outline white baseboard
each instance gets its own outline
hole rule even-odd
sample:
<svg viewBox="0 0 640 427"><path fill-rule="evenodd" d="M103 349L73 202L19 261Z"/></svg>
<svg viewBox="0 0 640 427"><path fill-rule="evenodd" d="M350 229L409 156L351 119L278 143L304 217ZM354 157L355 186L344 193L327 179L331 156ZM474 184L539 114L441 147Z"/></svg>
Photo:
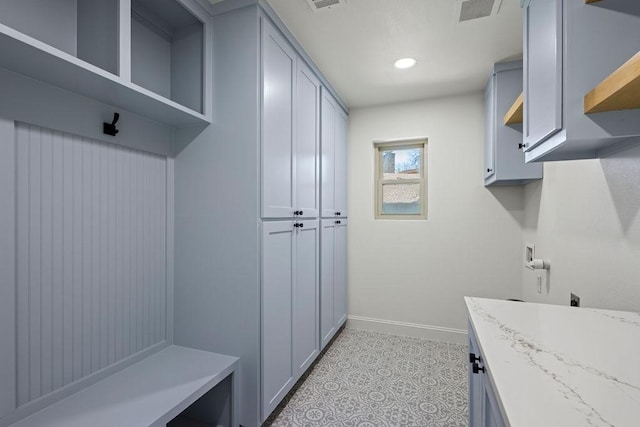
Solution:
<svg viewBox="0 0 640 427"><path fill-rule="evenodd" d="M346 326L348 328L405 336L462 344L467 344L467 332L466 330L427 325L387 320L364 317L361 316L349 315Z"/></svg>

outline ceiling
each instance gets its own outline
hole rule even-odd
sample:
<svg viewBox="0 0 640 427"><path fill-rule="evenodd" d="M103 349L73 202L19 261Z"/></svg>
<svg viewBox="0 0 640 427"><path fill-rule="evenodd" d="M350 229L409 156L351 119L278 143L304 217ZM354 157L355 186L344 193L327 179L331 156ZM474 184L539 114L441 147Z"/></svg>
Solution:
<svg viewBox="0 0 640 427"><path fill-rule="evenodd" d="M504 60L522 58L522 13L518 0L504 0L497 15L461 22L454 19L455 10L460 8L459 0L345 0L346 5L314 12L306 0L267 0L350 108L393 103L463 93L483 89L493 63ZM417 65L407 70L394 69L393 64L396 59L409 56L417 59Z"/></svg>

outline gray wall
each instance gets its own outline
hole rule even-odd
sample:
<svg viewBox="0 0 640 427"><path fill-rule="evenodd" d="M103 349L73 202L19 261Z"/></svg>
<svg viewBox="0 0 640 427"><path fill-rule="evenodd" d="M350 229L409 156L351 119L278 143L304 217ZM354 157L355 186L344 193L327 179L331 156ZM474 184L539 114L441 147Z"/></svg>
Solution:
<svg viewBox="0 0 640 427"><path fill-rule="evenodd" d="M3 287L0 308L3 322L0 334L2 344L0 374L0 426L29 414L46 405L171 342L171 287L173 282L170 274L171 220L172 160L79 136L34 125L1 119L0 141L4 154L2 169L8 173L3 177L0 230L3 237L0 277Z"/></svg>
<svg viewBox="0 0 640 427"><path fill-rule="evenodd" d="M467 95L353 110L350 114L348 166L349 176L348 293L350 324L358 327L451 340L466 341L466 313L463 296L502 298L521 298L521 251L523 208L522 189L517 187L487 188L483 187L483 101L481 93ZM428 137L427 159L428 221L374 220L374 141L416 137Z"/></svg>
<svg viewBox="0 0 640 427"><path fill-rule="evenodd" d="M640 171L640 146L608 158L602 159L555 162L546 163L544 167L544 180L527 185L524 190L526 219L523 229L523 240L536 245L536 257L550 259L551 269L548 274L522 268L523 294L526 300L568 305L571 292L579 295L583 306L634 311L640 311ZM542 280L542 293L537 293L537 277L540 273Z"/></svg>

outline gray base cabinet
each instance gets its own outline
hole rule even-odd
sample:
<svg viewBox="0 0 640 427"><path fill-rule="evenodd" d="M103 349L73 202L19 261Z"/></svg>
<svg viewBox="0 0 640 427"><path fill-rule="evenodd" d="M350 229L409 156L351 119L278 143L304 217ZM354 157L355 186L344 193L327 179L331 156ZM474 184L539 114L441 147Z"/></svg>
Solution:
<svg viewBox="0 0 640 427"><path fill-rule="evenodd" d="M321 282L320 289L320 306L321 310L320 325L321 350L325 347L335 335L338 329L347 321L347 267L346 263L347 257L347 219L340 218L336 219L321 219L321 235L320 278Z"/></svg>
<svg viewBox="0 0 640 427"><path fill-rule="evenodd" d="M286 221L264 222L262 226L262 260L261 264L262 286L262 407L263 417L268 416L286 395L319 353L318 334L318 270L319 224L318 220Z"/></svg>
<svg viewBox="0 0 640 427"><path fill-rule="evenodd" d="M469 427L503 427L506 425L496 398L496 395L488 375L487 367L484 362L484 356L481 352L472 327L469 323L468 329L469 351L469 366L468 371L469 387Z"/></svg>
<svg viewBox="0 0 640 427"><path fill-rule="evenodd" d="M542 178L543 170L542 164L526 164L522 147L523 137L521 125L504 125L504 117L514 101L522 91L522 61L496 63L486 86L484 101L485 127L485 167L484 180L485 186L498 185L514 185L525 184L533 181Z"/></svg>
<svg viewBox="0 0 640 427"><path fill-rule="evenodd" d="M566 0L530 0L524 3L524 120L523 128L526 161L547 161L602 157L640 142L640 109L584 114L584 97L603 80L638 52L638 41L640 37L640 16L636 0L621 0L586 3L582 1Z"/></svg>

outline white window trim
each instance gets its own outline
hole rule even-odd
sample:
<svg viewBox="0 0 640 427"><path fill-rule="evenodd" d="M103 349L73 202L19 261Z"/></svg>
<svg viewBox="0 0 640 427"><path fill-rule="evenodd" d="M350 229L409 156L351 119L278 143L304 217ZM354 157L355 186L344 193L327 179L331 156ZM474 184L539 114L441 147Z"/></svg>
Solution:
<svg viewBox="0 0 640 427"><path fill-rule="evenodd" d="M426 173L428 139L424 137L412 138L398 140L374 141L375 166L374 177L374 219L403 220L427 220L427 178ZM396 180L382 180L382 160L381 151L391 149L413 148L420 148L420 179L402 180L402 184L420 183L420 214L411 215L385 214L382 213L382 189L384 184L401 184Z"/></svg>

